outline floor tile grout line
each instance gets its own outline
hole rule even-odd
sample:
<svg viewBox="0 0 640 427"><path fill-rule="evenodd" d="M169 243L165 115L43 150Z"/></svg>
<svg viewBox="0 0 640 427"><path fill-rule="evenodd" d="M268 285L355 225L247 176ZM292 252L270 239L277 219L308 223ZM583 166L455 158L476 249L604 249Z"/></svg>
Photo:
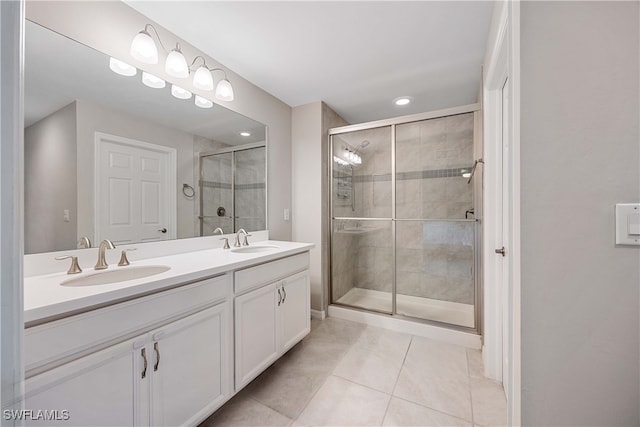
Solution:
<svg viewBox="0 0 640 427"><path fill-rule="evenodd" d="M395 396L394 394L404 366L413 341L414 336L410 335L409 345L408 345L401 365L395 382L393 387L391 391L391 395L384 413L381 425L383 424L387 416L390 405L392 400Z"/></svg>
<svg viewBox="0 0 640 427"><path fill-rule="evenodd" d="M425 405L421 403L415 402L399 396L392 396L392 397L402 401L407 402L438 413L455 419L473 424L473 420L468 420L459 416L454 415L450 413L431 407Z"/></svg>
<svg viewBox="0 0 640 427"><path fill-rule="evenodd" d="M335 369L342 360L346 355L353 345L353 342L343 353L341 357L337 362L335 367L329 373L321 382L321 383L315 392L311 395L309 399L298 414L296 418L291 422L290 426L297 421L307 408L310 403L320 390L326 383L328 379L332 376ZM364 327L363 332L365 328Z"/></svg>

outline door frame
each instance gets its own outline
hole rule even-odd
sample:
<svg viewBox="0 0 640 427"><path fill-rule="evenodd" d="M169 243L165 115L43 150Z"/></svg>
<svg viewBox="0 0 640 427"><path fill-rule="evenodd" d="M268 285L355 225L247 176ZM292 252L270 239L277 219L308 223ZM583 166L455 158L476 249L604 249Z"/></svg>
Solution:
<svg viewBox="0 0 640 427"><path fill-rule="evenodd" d="M93 203L94 215L94 227L93 238L96 244L101 241L104 236L100 236L99 227L101 216L100 210L98 206L102 196L100 188L99 174L101 158L101 142L113 142L145 150L151 150L160 152L168 156L168 172L165 178L169 195L168 199L169 203L169 214L168 216L169 232L165 240L177 239L177 150L173 148L109 134L100 132L95 132L94 143L94 195Z"/></svg>
<svg viewBox="0 0 640 427"><path fill-rule="evenodd" d="M485 376L504 382L508 391L507 398L509 425L517 426L521 424L521 360L520 347L521 343L520 262L520 112L520 3L515 1L497 4L493 24L495 35L488 46L483 89L484 129L485 189L483 247L484 255L484 299L485 323L483 352ZM502 165L497 163L502 149L502 140L499 136L502 131L502 85L508 77L509 87L507 113L507 137L510 142L509 161L512 166L502 178ZM502 226L499 200L502 196L502 179L507 180L510 191L507 210L511 214L505 219L508 223L509 242L505 242L507 257L502 261L493 251L504 244L497 241ZM509 368L507 373L502 372L503 325L505 327ZM502 265L505 260L510 264L507 284L502 281ZM507 322L503 322L503 301L507 302L505 306Z"/></svg>

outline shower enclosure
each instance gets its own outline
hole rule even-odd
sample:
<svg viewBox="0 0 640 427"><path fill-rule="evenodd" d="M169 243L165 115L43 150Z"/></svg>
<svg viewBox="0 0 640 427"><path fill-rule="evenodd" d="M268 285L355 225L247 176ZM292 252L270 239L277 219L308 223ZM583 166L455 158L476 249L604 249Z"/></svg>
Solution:
<svg viewBox="0 0 640 427"><path fill-rule="evenodd" d="M200 178L199 182L200 198L200 235L205 236L213 234L214 230L219 227L225 233L233 233L242 228L248 231L262 230L266 229L266 149L263 143L229 148L213 152L200 154Z"/></svg>
<svg viewBox="0 0 640 427"><path fill-rule="evenodd" d="M410 318L443 323L466 329L479 330L478 313L479 293L476 277L476 258L477 222L474 216L474 188L471 177L474 160L474 142L475 110L471 107L455 110L463 112L441 117L423 115L330 129L331 247L330 302L334 304Z"/></svg>

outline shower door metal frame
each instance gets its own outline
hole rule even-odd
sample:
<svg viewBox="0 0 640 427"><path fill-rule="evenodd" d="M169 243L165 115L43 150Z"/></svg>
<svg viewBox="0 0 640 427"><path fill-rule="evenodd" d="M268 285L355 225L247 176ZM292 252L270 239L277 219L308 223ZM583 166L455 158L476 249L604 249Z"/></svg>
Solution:
<svg viewBox="0 0 640 427"><path fill-rule="evenodd" d="M482 298L477 275L477 243L479 222L474 219L396 219L396 125L409 123L470 113L477 113L480 109L480 104L470 104L464 106L370 122L333 128L328 130L328 169L329 213L330 219L327 231L328 252L327 269L329 290L327 306L333 304L364 312L373 312L390 317L443 327L450 329L480 334L482 329ZM474 222L473 249L472 261L473 267L474 301L474 324L473 328L432 320L408 316L397 313L396 232L396 224L399 221L403 222L407 221ZM333 241L333 224L335 220L391 221L391 227L393 243L392 248L392 308L391 313L382 311L333 302L333 279L332 275ZM391 131L391 197L392 201L391 218L334 217L333 188L334 183L333 172L333 136L358 131L390 127Z"/></svg>
<svg viewBox="0 0 640 427"><path fill-rule="evenodd" d="M233 208L232 225L232 232L227 234L231 234L235 233L236 214L235 203L235 152L265 147L265 227L268 227L268 193L267 189L268 177L268 154L266 142L256 142L217 150L199 153L198 165L199 171L198 188L199 186L199 213L198 217L200 224L200 236L203 237L204 217L203 207L204 202L203 193L203 158L222 154L231 153L231 204Z"/></svg>

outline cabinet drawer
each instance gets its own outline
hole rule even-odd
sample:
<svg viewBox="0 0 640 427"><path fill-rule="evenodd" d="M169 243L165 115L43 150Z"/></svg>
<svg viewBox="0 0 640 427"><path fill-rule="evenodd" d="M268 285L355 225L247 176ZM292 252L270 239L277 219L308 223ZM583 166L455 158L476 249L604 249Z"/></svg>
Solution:
<svg viewBox="0 0 640 427"><path fill-rule="evenodd" d="M309 252L296 255L241 270L235 272L234 281L235 293L239 294L244 292L273 282L309 268Z"/></svg>
<svg viewBox="0 0 640 427"><path fill-rule="evenodd" d="M24 341L24 355L27 377L79 357L100 347L127 339L150 328L159 326L166 322L180 317L206 306L225 300L231 293L230 275L223 275L121 303L29 328L25 330Z"/></svg>

